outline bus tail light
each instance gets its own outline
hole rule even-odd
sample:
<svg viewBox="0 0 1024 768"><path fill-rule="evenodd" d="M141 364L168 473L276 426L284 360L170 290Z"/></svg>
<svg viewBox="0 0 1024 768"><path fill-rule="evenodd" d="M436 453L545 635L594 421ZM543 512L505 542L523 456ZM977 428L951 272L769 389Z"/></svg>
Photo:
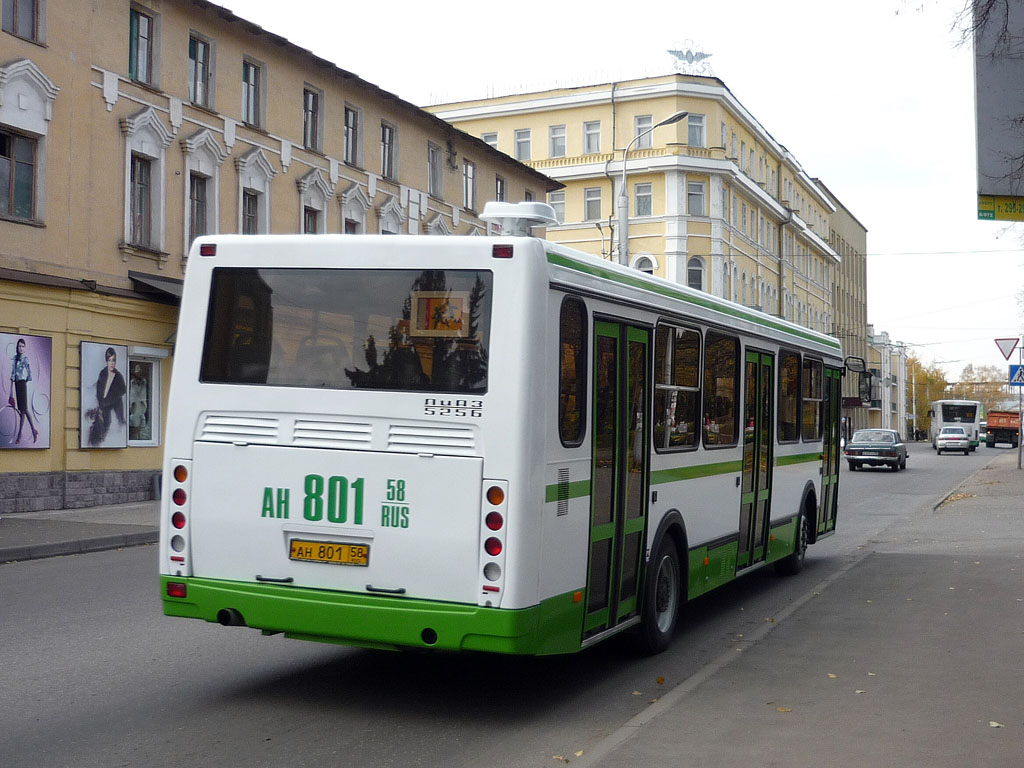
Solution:
<svg viewBox="0 0 1024 768"><path fill-rule="evenodd" d="M508 483L504 481L484 480L482 487L480 533L480 582L479 604L488 607L500 605L500 597L503 592L509 518L507 497Z"/></svg>
<svg viewBox="0 0 1024 768"><path fill-rule="evenodd" d="M169 597L182 598L187 597L187 584L180 582L167 582L166 587L166 592Z"/></svg>
<svg viewBox="0 0 1024 768"><path fill-rule="evenodd" d="M511 244L495 244L492 248L492 257L495 258L507 259L512 258L514 249Z"/></svg>
<svg viewBox="0 0 1024 768"><path fill-rule="evenodd" d="M215 256L217 247L216 244L209 243L205 243L200 245L200 256L207 257Z"/></svg>
<svg viewBox="0 0 1024 768"><path fill-rule="evenodd" d="M168 572L180 576L187 573L189 550L189 533L191 482L191 462L186 460L172 460L168 477L168 486L164 491L170 495L170 501L164 514L163 531L162 539L166 557L174 570Z"/></svg>

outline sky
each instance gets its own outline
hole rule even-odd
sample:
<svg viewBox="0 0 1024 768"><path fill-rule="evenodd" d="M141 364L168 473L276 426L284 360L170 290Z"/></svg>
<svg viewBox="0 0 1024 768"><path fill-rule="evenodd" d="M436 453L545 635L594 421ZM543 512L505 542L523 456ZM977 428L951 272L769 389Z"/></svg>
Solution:
<svg viewBox="0 0 1024 768"><path fill-rule="evenodd" d="M820 178L868 230L868 321L927 365L939 364L949 381L958 381L966 364L1008 367L994 340L1019 336L1024 330L1024 310L1016 298L1024 287L1024 225L978 220L972 49L961 45L953 23L965 0L719 0L705 3L649 0L642 4L558 2L481 3L450 0L428 3L399 0L382 5L361 0L216 0L232 11L413 104L423 105L672 73L674 60L666 50L686 48L711 53L710 68L775 139L787 148L811 177Z"/></svg>

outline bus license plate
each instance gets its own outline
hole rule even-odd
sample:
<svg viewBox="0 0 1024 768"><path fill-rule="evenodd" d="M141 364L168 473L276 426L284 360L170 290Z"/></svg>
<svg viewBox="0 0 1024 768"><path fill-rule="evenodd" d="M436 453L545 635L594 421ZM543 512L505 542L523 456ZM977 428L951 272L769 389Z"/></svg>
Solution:
<svg viewBox="0 0 1024 768"><path fill-rule="evenodd" d="M345 565L368 566L369 545L361 544L339 543L294 539L290 541L289 559L299 561L319 562Z"/></svg>

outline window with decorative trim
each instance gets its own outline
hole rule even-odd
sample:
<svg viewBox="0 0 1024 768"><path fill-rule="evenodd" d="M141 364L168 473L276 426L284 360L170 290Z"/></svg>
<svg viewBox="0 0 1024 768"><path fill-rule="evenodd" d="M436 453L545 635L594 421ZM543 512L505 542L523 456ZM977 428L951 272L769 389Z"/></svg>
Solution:
<svg viewBox="0 0 1024 768"><path fill-rule="evenodd" d="M34 219L35 206L36 164L36 139L9 131L0 126L0 215L29 221Z"/></svg>
<svg viewBox="0 0 1024 768"><path fill-rule="evenodd" d="M193 32L189 39L188 84L188 98L194 104L204 107L210 107L212 103L212 45L209 40Z"/></svg>
<svg viewBox="0 0 1024 768"><path fill-rule="evenodd" d="M2 30L11 34L35 42L43 42L43 31L45 15L45 0L3 0Z"/></svg>

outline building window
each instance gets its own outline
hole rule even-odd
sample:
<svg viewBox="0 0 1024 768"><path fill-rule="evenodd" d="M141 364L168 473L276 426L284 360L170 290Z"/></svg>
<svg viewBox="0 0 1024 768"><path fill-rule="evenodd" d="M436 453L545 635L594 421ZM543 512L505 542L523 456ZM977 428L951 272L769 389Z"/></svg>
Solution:
<svg viewBox="0 0 1024 768"><path fill-rule="evenodd" d="M39 41L39 25L40 9L38 0L3 0L3 16L2 27L4 31L25 39Z"/></svg>
<svg viewBox="0 0 1024 768"><path fill-rule="evenodd" d="M152 16L146 14L132 7L130 11L129 71L130 79L148 84L152 84L154 41L154 20Z"/></svg>
<svg viewBox="0 0 1024 768"><path fill-rule="evenodd" d="M34 216L36 148L36 140L0 129L0 214L30 221Z"/></svg>
<svg viewBox="0 0 1024 768"><path fill-rule="evenodd" d="M584 191L584 218L588 221L600 220L602 212L601 209L601 188L586 188Z"/></svg>
<svg viewBox="0 0 1024 768"><path fill-rule="evenodd" d="M387 122L381 121L381 172L383 177L389 179L394 179L396 176L395 166L396 154L396 131L394 126Z"/></svg>
<svg viewBox="0 0 1024 768"><path fill-rule="evenodd" d="M319 219L320 211L310 206L305 206L303 212L303 234L317 234L319 231Z"/></svg>
<svg viewBox="0 0 1024 768"><path fill-rule="evenodd" d="M656 331L655 351L654 442L656 448L662 450L696 448L699 437L698 420L700 397L699 365L700 361L700 333L694 330L660 324Z"/></svg>
<svg viewBox="0 0 1024 768"><path fill-rule="evenodd" d="M634 120L634 137L643 137L636 140L636 148L641 149L651 148L652 144L652 137L653 133L651 129L653 125L653 120L652 115L637 115Z"/></svg>
<svg viewBox="0 0 1024 768"><path fill-rule="evenodd" d="M259 233L259 197L258 193L248 190L244 190L242 201L242 234L250 235Z"/></svg>
<svg viewBox="0 0 1024 768"><path fill-rule="evenodd" d="M583 132L584 154L592 154L600 152L600 121L594 121L590 122L584 122L583 127Z"/></svg>
<svg viewBox="0 0 1024 768"><path fill-rule="evenodd" d="M208 230L207 187L207 178L193 172L190 176L189 192L190 216L190 227L189 238L190 242L199 236L207 234Z"/></svg>
<svg viewBox="0 0 1024 768"><path fill-rule="evenodd" d="M705 132L705 119L704 115L689 114L687 118L688 126L688 145L692 147L706 147Z"/></svg>
<svg viewBox="0 0 1024 768"><path fill-rule="evenodd" d="M700 258L692 257L687 261L687 283L688 287L698 290L703 290L703 264Z"/></svg>
<svg viewBox="0 0 1024 768"><path fill-rule="evenodd" d="M566 125L561 125L549 126L549 157L553 158L560 157L564 157L566 153Z"/></svg>
<svg viewBox="0 0 1024 768"><path fill-rule="evenodd" d="M346 105L344 109L344 162L353 166L360 166L360 114L358 109Z"/></svg>
<svg viewBox="0 0 1024 768"><path fill-rule="evenodd" d="M472 211L476 211L476 182L475 163L464 159L463 176L463 207Z"/></svg>
<svg viewBox="0 0 1024 768"><path fill-rule="evenodd" d="M689 182L687 185L687 211L689 216L705 216L705 184L702 182Z"/></svg>
<svg viewBox="0 0 1024 768"><path fill-rule="evenodd" d="M128 359L129 380L128 385L128 441L130 445L158 445L160 440L160 422L159 415L161 411L160 394L160 361L155 359L139 358L133 356Z"/></svg>
<svg viewBox="0 0 1024 768"><path fill-rule="evenodd" d="M435 198L443 198L443 184L442 153L440 147L428 142L427 154L428 166L428 193Z"/></svg>
<svg viewBox="0 0 1024 768"><path fill-rule="evenodd" d="M303 97L303 144L306 149L319 150L321 137L320 121L321 117L321 92L306 86Z"/></svg>
<svg viewBox="0 0 1024 768"><path fill-rule="evenodd" d="M498 135L495 131L481 134L481 139L487 144L493 148L497 149L498 145Z"/></svg>
<svg viewBox="0 0 1024 768"><path fill-rule="evenodd" d="M559 224L564 224L565 220L565 191L558 191L556 192L550 192L548 196L548 201L555 213L555 218Z"/></svg>
<svg viewBox="0 0 1024 768"><path fill-rule="evenodd" d="M745 141L741 140L740 145L740 149L739 162L741 170L746 170L745 162L746 154L746 146Z"/></svg>
<svg viewBox="0 0 1024 768"><path fill-rule="evenodd" d="M192 35L189 41L189 68L188 97L191 102L200 106L209 106L209 95L211 60L211 51L209 42Z"/></svg>
<svg viewBox="0 0 1024 768"><path fill-rule="evenodd" d="M507 198L506 186L506 182L504 178L500 176L495 176L495 200L499 202L505 202Z"/></svg>
<svg viewBox="0 0 1024 768"><path fill-rule="evenodd" d="M725 122L720 123L720 132L721 130L720 140L722 149L725 150L727 143L727 126Z"/></svg>
<svg viewBox="0 0 1024 768"><path fill-rule="evenodd" d="M633 264L634 268L643 273L653 275L656 270L656 264L653 258L647 255L638 255Z"/></svg>
<svg viewBox="0 0 1024 768"><path fill-rule="evenodd" d="M634 188L635 195L634 204L634 216L652 216L652 202L653 196L651 183L643 183L641 184L636 184Z"/></svg>
<svg viewBox="0 0 1024 768"><path fill-rule="evenodd" d="M149 158L133 153L131 157L130 242L147 248L151 246L152 227L151 212L151 190L152 162Z"/></svg>
<svg viewBox="0 0 1024 768"><path fill-rule="evenodd" d="M524 192L524 202L530 202L534 201L534 194L531 190L527 189Z"/></svg>
<svg viewBox="0 0 1024 768"><path fill-rule="evenodd" d="M521 161L527 161L531 160L531 133L530 129L517 129L514 133L514 159Z"/></svg>
<svg viewBox="0 0 1024 768"><path fill-rule="evenodd" d="M247 60L243 60L242 65L242 120L250 126L259 126L261 122L260 112L261 94L260 78L261 72L261 67Z"/></svg>

